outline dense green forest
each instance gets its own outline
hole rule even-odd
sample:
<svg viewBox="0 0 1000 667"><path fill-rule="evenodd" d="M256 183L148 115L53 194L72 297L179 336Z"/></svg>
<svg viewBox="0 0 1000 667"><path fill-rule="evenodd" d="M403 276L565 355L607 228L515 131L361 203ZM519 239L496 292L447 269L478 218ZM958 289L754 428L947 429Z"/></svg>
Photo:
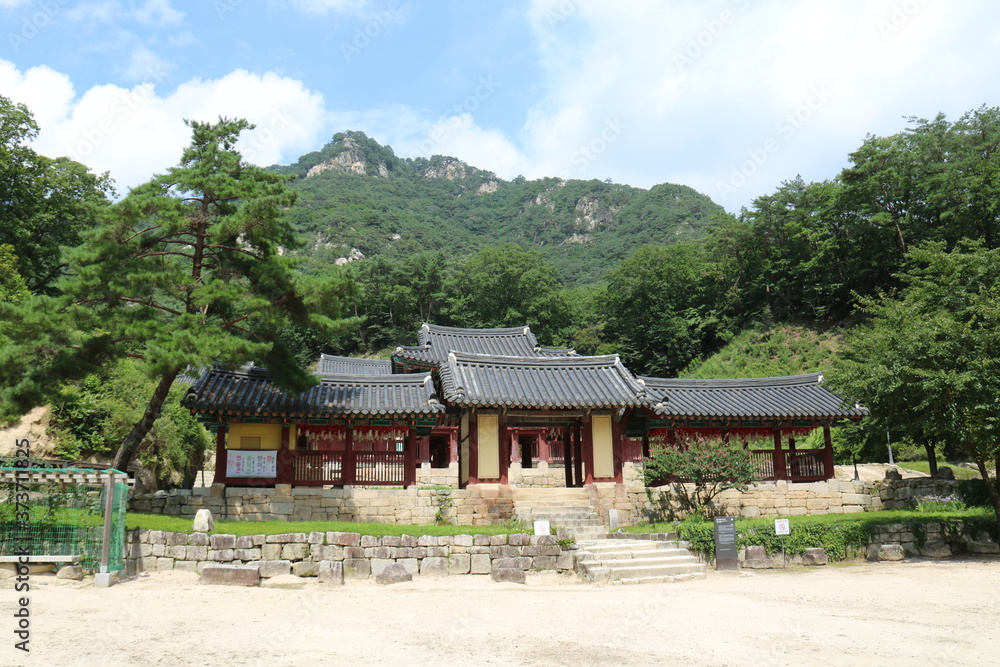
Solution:
<svg viewBox="0 0 1000 667"><path fill-rule="evenodd" d="M965 390L986 378L982 355L1000 357L988 336L966 340L944 357L919 348L985 328L1000 281L970 268L937 271L933 289L923 273L950 257L968 257L973 266L989 266L1000 241L1000 110L982 106L955 120L911 118L895 135L869 137L850 155L846 169L819 183L793 177L734 216L686 186L663 184L647 190L608 182L505 179L447 156L404 160L358 131L337 134L329 144L291 164L254 172L258 189L232 190L244 204L222 207L218 233L227 240L233 280L293 294L303 315L266 320L270 360L307 362L319 352L384 356L395 345L413 343L420 322L479 327L530 325L544 345L572 347L584 354L617 352L633 372L644 375L707 377L776 375L818 370L872 405L899 399L902 383L886 380L913 371L911 386L934 373L951 421L906 436L930 448L962 449L969 433L989 434L989 426L970 426L991 399ZM96 304L107 289L93 271L106 268L124 229L138 225L153 205L163 212L181 210L157 188L173 182L165 176L113 203L107 179L91 176L81 164L38 156L26 145L37 129L28 110L3 99L0 230L0 372L29 374L27 380L0 389L5 414L52 395L25 366L14 322L30 322L25 303L62 303L65 311L89 289ZM83 365L53 353L50 360L73 370L59 385L59 411L82 425L80 400L98 403L93 377L135 376L103 361ZM910 366L889 354L883 379L865 375L864 348L876 360L887 317L897 317L896 330L935 321L945 311L951 324L909 340ZM143 286L130 302L147 305L168 288L163 276L139 272L124 283ZM225 330L235 336L222 354L242 358L263 345L248 325ZM959 387L946 366L927 369L928 358L957 360L959 350L977 350ZM248 238L238 231L254 215L265 215L268 225L253 254L236 246ZM221 282L200 297L219 304L220 316L244 323L225 299L229 283ZM182 369L198 356L175 351L175 356L144 367L151 383L158 368ZM178 278L175 294L160 309L177 312L193 288ZM846 447L879 449L870 430L847 437ZM916 319L900 319L891 304L912 302ZM977 286L963 307L941 295L964 290ZM244 262L239 253L269 262L265 273ZM873 425L902 428L873 408ZM310 307L326 314L323 327L303 316ZM242 171L224 162L210 168L227 170L238 185ZM257 319L262 294L245 301ZM168 176L201 167L195 162L169 171ZM116 221L119 237L106 231L108 221ZM48 343L82 346L69 337ZM104 337L93 349L111 349ZM86 443L86 433L66 440Z"/></svg>

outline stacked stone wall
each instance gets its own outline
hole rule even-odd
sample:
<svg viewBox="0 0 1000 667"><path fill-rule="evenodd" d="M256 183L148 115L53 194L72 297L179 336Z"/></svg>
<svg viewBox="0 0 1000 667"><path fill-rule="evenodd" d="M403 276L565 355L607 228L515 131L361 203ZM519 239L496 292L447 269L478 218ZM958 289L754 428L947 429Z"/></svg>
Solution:
<svg viewBox="0 0 1000 667"><path fill-rule="evenodd" d="M473 485L466 489L445 489L416 486L404 489L351 487L329 488L295 487L279 484L272 488L250 488L213 486L210 495L196 495L184 490L134 495L130 502L130 511L192 517L199 509L210 509L215 517L225 520L258 521L328 521L394 523L417 525L429 524L440 520L461 525L490 525L513 518L514 513L510 487L493 484Z"/></svg>
<svg viewBox="0 0 1000 667"><path fill-rule="evenodd" d="M286 574L309 577L318 575L323 564L338 563L346 578L367 578L375 576L390 564L401 563L412 575L439 576L470 574L489 574L498 559L517 559L520 569L572 571L575 565L574 546L561 547L555 535L504 534L498 535L414 536L374 536L345 532L320 532L241 536L228 534L186 533L136 529L126 533L125 568L128 576L144 571L185 570L200 573L207 564L258 566L263 578Z"/></svg>

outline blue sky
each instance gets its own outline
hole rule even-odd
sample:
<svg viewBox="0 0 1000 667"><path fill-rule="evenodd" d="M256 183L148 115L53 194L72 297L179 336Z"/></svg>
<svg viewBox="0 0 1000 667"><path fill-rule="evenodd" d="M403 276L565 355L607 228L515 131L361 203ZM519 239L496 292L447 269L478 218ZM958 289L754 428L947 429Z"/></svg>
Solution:
<svg viewBox="0 0 1000 667"><path fill-rule="evenodd" d="M1000 5L982 0L949 3L944 0L759 0L673 1L525 0L512 2L369 0L0 0L0 93L29 106L42 128L35 149L49 156L67 155L115 178L120 193L175 164L190 135L182 119L213 120L220 115L245 117L258 125L241 143L247 158L261 164L287 163L327 142L338 130L361 130L405 156L448 154L505 177L606 178L644 188L665 181L690 185L734 212L798 174L809 181L834 177L868 133L890 134L904 129L906 116L929 117L943 111L951 120L981 105L1000 105L995 79L1000 56Z"/></svg>

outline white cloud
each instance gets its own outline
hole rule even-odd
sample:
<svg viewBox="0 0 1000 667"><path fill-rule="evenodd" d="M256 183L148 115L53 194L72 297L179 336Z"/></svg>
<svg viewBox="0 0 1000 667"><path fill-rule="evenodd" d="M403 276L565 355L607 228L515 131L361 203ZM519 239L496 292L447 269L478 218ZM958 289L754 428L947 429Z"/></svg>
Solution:
<svg viewBox="0 0 1000 667"><path fill-rule="evenodd" d="M360 15L364 13L370 4L368 0L292 0L292 4L298 9L307 13L316 14L324 14L330 12L353 15Z"/></svg>
<svg viewBox="0 0 1000 667"><path fill-rule="evenodd" d="M164 96L149 82L126 88L113 85L95 86L77 98L68 77L48 68L33 68L22 74L8 62L0 60L0 90L33 110L42 129L34 146L40 153L54 157L66 155L89 166L95 172L109 171L121 193L174 165L191 137L183 119L214 121L221 116L246 118L258 127L243 134L239 145L247 159L262 166L289 161L319 146L327 117L322 96L308 89L299 81L271 73L261 75L238 70L216 80L190 80Z"/></svg>
<svg viewBox="0 0 1000 667"><path fill-rule="evenodd" d="M133 48L122 72L122 77L128 81L140 83L159 83L174 69L174 65L162 58L156 53L144 46L140 45Z"/></svg>
<svg viewBox="0 0 1000 667"><path fill-rule="evenodd" d="M132 16L140 23L162 27L180 24L184 20L185 13L174 8L171 4L170 0L147 0L145 3L135 6L132 12Z"/></svg>
<svg viewBox="0 0 1000 667"><path fill-rule="evenodd" d="M931 115L941 109L953 117L988 100L984 66L1000 57L996 28L991 40L970 41L967 32L994 14L983 1L961 6L930 2L805 0L797 3L758 4L748 0L605 3L593 0L534 0L528 12L544 78L544 94L528 110L519 143L535 175L564 173L576 178L612 178L644 187L666 181L687 183L734 209L801 172L809 181L834 177L867 132L888 133L903 129L903 115Z"/></svg>
<svg viewBox="0 0 1000 667"><path fill-rule="evenodd" d="M0 8L7 9L15 8L29 3L32 0L0 0Z"/></svg>
<svg viewBox="0 0 1000 667"><path fill-rule="evenodd" d="M80 3L68 9L66 15L71 22L84 23L110 23L121 17L124 11L121 3L116 0L93 0Z"/></svg>

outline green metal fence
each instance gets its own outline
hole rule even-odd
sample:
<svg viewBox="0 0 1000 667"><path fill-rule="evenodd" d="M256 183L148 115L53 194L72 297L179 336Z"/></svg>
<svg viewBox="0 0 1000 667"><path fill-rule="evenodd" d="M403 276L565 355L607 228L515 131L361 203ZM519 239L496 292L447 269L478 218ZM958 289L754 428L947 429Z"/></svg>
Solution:
<svg viewBox="0 0 1000 667"><path fill-rule="evenodd" d="M85 569L96 571L100 565L104 538L104 516L106 481L109 472L117 479L125 478L119 471L96 471L79 469L24 468L0 468L0 556L30 555L37 556L60 555L77 555ZM108 567L110 571L123 569L124 533L129 486L124 483L116 482L111 485L111 526Z"/></svg>

